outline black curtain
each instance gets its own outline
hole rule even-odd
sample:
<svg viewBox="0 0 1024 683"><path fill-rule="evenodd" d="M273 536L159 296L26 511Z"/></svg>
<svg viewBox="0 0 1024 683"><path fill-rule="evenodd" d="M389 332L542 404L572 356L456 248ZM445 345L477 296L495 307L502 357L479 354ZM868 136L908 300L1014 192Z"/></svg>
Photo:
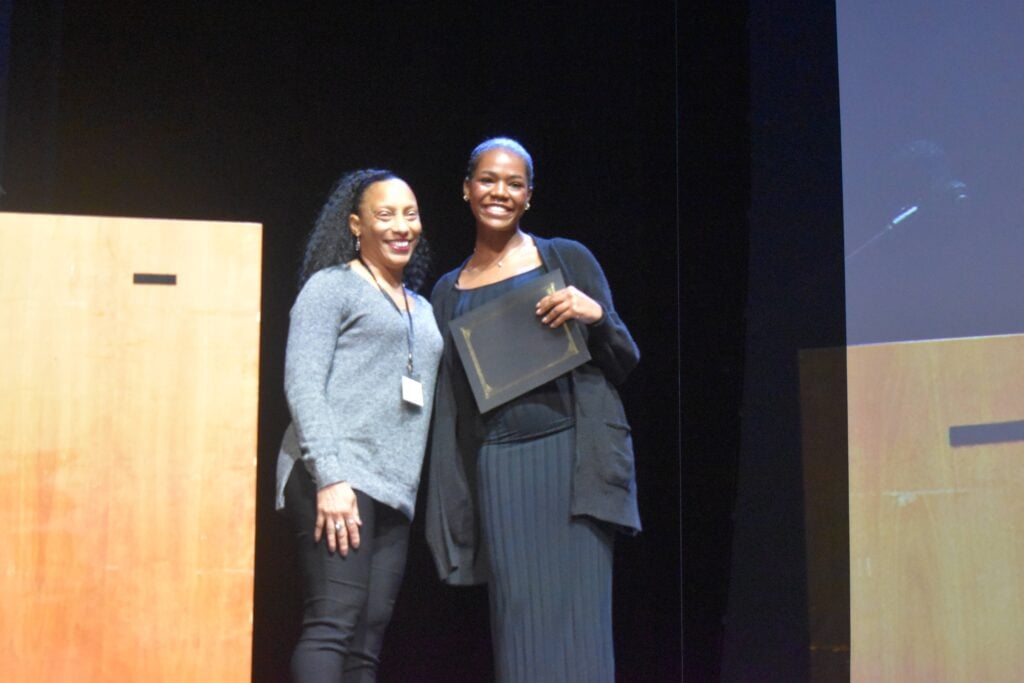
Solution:
<svg viewBox="0 0 1024 683"><path fill-rule="evenodd" d="M783 6L763 0L750 2L751 181L750 230L741 444L738 466L728 597L725 615L721 681L807 680L810 674L812 625L809 616L804 476L801 434L800 351L838 349L835 377L845 379L845 301L838 84L834 4L804 0ZM825 395L833 403L834 414L845 416L846 383L837 378ZM844 519L812 519L838 539L847 532ZM845 482L845 448L836 454L834 478ZM835 425L837 443L845 444L845 423Z"/></svg>
<svg viewBox="0 0 1024 683"><path fill-rule="evenodd" d="M634 430L645 533L617 543L615 612L618 664L622 680L676 680L681 676L680 377L686 377L679 342L679 248L687 233L679 233L679 85L675 2L601 7L577 3L529 7L514 4L266 3L227 8L222 3L98 1L84 5L14 2L11 17L11 74L3 173L5 210L257 221L264 224L264 244L253 680L282 681L297 628L299 604L287 530L273 510L274 455L288 417L281 387L284 343L303 237L336 177L347 169L371 165L390 167L409 180L418 196L439 273L457 265L472 245L472 223L460 198L465 159L473 145L490 134L519 137L536 158L536 189L526 228L539 234L579 238L593 250L606 270L618 307L641 347L644 360L622 392ZM449 589L438 582L416 526L407 576L385 646L382 680L488 680L491 671L485 595L481 589ZM686 367L704 366L705 358L690 355ZM683 277L695 282L703 266Z"/></svg>

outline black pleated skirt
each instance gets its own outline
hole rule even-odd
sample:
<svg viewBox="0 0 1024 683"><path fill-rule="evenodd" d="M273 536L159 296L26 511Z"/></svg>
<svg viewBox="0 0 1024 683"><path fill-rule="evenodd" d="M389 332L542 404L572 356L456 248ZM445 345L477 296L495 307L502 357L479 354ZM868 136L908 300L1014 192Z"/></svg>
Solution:
<svg viewBox="0 0 1024 683"><path fill-rule="evenodd" d="M493 575L489 587L496 676L500 683L597 683L614 681L614 659L612 635L612 531L591 519L570 517L570 494L575 430L571 428L523 442L485 444L480 451L478 478L483 539Z"/></svg>

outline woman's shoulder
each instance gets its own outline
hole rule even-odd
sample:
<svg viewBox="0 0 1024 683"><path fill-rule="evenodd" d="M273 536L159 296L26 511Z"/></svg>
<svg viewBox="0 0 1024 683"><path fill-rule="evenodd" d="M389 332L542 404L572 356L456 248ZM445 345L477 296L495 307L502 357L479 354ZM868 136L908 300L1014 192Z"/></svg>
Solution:
<svg viewBox="0 0 1024 683"><path fill-rule="evenodd" d="M573 253L590 253L589 249L581 242L577 240L560 236L544 237L535 235L531 235L538 247L542 249L547 248L553 248L562 253L572 254Z"/></svg>
<svg viewBox="0 0 1024 683"><path fill-rule="evenodd" d="M313 273L306 281L306 286L315 283L314 286L318 286L346 284L352 281L351 278L356 275L348 263L343 263L323 268Z"/></svg>
<svg viewBox="0 0 1024 683"><path fill-rule="evenodd" d="M596 262L596 260L589 248L584 245L583 243L573 239L562 237L553 237L547 238L534 236L535 242L540 250L554 250L560 257L569 261L584 261L588 263Z"/></svg>
<svg viewBox="0 0 1024 683"><path fill-rule="evenodd" d="M435 300L438 295L447 291L454 287L456 281L461 270L461 266L451 270L440 276L434 285L431 292L430 300Z"/></svg>
<svg viewBox="0 0 1024 683"><path fill-rule="evenodd" d="M350 291L355 283L355 278L360 277L346 264L340 264L321 269L310 275L300 290L299 299L312 298L319 299L325 297L336 299Z"/></svg>

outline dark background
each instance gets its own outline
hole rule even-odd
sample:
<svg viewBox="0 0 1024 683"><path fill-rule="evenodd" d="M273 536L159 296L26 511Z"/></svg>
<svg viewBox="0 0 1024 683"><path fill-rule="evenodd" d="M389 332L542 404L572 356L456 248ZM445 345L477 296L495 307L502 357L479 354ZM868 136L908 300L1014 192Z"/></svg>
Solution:
<svg viewBox="0 0 1024 683"><path fill-rule="evenodd" d="M495 133L518 137L535 156L537 189L524 228L542 235L579 238L598 256L644 357L622 392L634 431L644 532L616 545L615 628L620 681L666 681L687 680L798 680L806 675L806 631L794 352L842 324L841 300L833 301L835 269L827 257L840 244L839 193L834 11L831 3L797 2L786 10L769 10L767 1L675 3L425 4L327 2L250 4L8 0L0 5L0 109L3 210L254 221L264 224L263 297L253 680L281 681L296 633L299 606L286 529L272 510L275 449L288 419L281 384L286 329L303 239L334 180L345 170L369 165L390 167L408 180L417 193L439 274L458 264L472 246L472 222L459 197L466 156L478 141ZM451 589L438 582L416 525L407 576L383 651L382 680L488 680L491 673L484 590ZM824 252L828 265L805 277Z"/></svg>

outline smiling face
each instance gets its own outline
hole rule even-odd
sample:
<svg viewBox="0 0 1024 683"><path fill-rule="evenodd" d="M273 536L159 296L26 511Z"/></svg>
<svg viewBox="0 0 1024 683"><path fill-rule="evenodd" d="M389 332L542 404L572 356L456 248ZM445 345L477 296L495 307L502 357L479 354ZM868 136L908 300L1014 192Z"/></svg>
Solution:
<svg viewBox="0 0 1024 683"><path fill-rule="evenodd" d="M364 260L378 269L386 271L400 280L403 269L407 265L422 232L417 202L411 188L402 180L394 178L374 183L364 190L357 212L349 216L349 229L361 241L360 254Z"/></svg>
<svg viewBox="0 0 1024 683"><path fill-rule="evenodd" d="M481 154L471 176L464 181L463 188L479 230L515 231L532 195L532 189L529 185L525 160L515 152L502 148L495 148Z"/></svg>

